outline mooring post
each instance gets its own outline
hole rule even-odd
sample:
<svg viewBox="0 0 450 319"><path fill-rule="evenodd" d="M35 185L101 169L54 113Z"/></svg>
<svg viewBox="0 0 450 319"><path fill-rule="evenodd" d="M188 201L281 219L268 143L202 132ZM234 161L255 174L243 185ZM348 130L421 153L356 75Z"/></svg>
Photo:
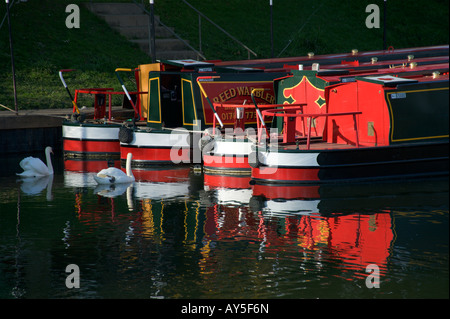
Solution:
<svg viewBox="0 0 450 319"><path fill-rule="evenodd" d="M150 15L149 20L150 18L149 25L149 32L150 42L149 40L150 51L152 59L152 63L156 63L155 40L155 34L154 15L154 0L149 0L150 6Z"/></svg>
<svg viewBox="0 0 450 319"><path fill-rule="evenodd" d="M387 0L384 0L383 13L383 50L386 50L387 44L386 34L387 22Z"/></svg>
<svg viewBox="0 0 450 319"><path fill-rule="evenodd" d="M14 100L15 110L15 114L18 115L17 95L16 88L15 66L14 59L13 42L12 37L11 24L10 17L9 4L9 0L5 0L6 2L7 16L8 24L9 36L10 48L11 60L12 68L13 84Z"/></svg>
<svg viewBox="0 0 450 319"><path fill-rule="evenodd" d="M271 58L275 57L274 56L274 52L273 37L273 0L269 0L270 2L270 19L271 37Z"/></svg>

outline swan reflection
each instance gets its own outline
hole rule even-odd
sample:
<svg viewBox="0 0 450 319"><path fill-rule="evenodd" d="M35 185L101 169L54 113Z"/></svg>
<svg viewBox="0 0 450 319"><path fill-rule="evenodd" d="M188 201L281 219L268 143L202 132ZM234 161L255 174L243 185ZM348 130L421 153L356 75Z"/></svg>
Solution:
<svg viewBox="0 0 450 319"><path fill-rule="evenodd" d="M46 197L48 201L53 199L52 191L53 179L53 175L46 175L48 176L32 177L24 177L19 180L22 182L21 187L21 191L28 195L34 196L38 195L45 189L47 189Z"/></svg>
<svg viewBox="0 0 450 319"><path fill-rule="evenodd" d="M128 183L114 184L108 185L104 184L100 184L94 189L94 193L100 196L108 198L114 198L122 195L126 193L128 207L129 211L133 211L135 206L133 199L133 192L134 182Z"/></svg>
<svg viewBox="0 0 450 319"><path fill-rule="evenodd" d="M128 188L132 189L133 185L133 183L122 183L118 184L100 184L95 187L94 192L96 194L104 197L113 198L121 195L125 193L128 189Z"/></svg>

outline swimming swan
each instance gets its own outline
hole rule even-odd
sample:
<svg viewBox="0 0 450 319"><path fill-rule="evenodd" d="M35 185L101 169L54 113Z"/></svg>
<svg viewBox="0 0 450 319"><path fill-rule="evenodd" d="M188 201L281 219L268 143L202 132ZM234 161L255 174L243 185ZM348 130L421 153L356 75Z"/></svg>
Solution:
<svg viewBox="0 0 450 319"><path fill-rule="evenodd" d="M54 171L52 165L50 153L53 153L52 149L53 148L49 146L45 148L45 152L47 165L43 163L41 159L32 157L27 157L22 160L19 164L24 171L24 172L16 174L23 177L37 177L44 176L53 175Z"/></svg>
<svg viewBox="0 0 450 319"><path fill-rule="evenodd" d="M126 163L126 173L119 169L114 167L110 167L106 169L101 170L96 176L94 176L95 181L99 184L111 184L128 183L136 181L131 169L131 165L132 153L128 153Z"/></svg>

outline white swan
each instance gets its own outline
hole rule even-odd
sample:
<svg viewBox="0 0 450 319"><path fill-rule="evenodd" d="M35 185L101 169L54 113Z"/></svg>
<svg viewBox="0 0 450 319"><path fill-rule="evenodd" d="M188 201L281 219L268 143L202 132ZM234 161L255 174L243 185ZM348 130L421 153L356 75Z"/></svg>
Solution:
<svg viewBox="0 0 450 319"><path fill-rule="evenodd" d="M52 149L53 148L49 146L45 148L45 152L47 165L43 163L41 159L32 157L31 156L23 159L19 164L24 171L24 172L16 174L23 177L37 177L44 176L53 175L54 172L50 155L50 153L53 153Z"/></svg>
<svg viewBox="0 0 450 319"><path fill-rule="evenodd" d="M94 176L95 181L99 184L111 184L128 183L136 181L131 169L131 165L132 153L128 153L126 163L126 173L119 169L114 167L110 167L106 169L101 170L96 176Z"/></svg>

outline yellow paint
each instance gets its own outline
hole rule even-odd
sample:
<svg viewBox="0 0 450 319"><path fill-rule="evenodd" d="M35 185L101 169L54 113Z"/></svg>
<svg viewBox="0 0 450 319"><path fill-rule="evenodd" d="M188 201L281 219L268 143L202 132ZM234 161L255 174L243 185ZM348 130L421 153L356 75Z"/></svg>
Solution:
<svg viewBox="0 0 450 319"><path fill-rule="evenodd" d="M194 98L194 94L193 90L192 81L187 80L185 79L181 79L182 81L181 85L182 93L182 107L183 121L183 125L194 126L194 123L186 123L185 118L185 114L184 110L185 106L184 96L184 88L183 81L188 82L190 86L191 93L192 99L192 106L193 106L195 122L197 122L197 115L195 102ZM200 84L199 86L205 96L206 96L206 94L203 90L202 86Z"/></svg>
<svg viewBox="0 0 450 319"><path fill-rule="evenodd" d="M162 121L161 116L161 97L159 91L155 94L158 94L159 119L159 121L154 121L148 120L149 123L161 123ZM150 97L152 93L151 92L151 87L150 82L154 80L157 80L158 84L157 85L158 90L159 90L160 86L160 79L159 77L155 77L153 78L149 78L148 84L149 83L148 87L149 97Z"/></svg>

